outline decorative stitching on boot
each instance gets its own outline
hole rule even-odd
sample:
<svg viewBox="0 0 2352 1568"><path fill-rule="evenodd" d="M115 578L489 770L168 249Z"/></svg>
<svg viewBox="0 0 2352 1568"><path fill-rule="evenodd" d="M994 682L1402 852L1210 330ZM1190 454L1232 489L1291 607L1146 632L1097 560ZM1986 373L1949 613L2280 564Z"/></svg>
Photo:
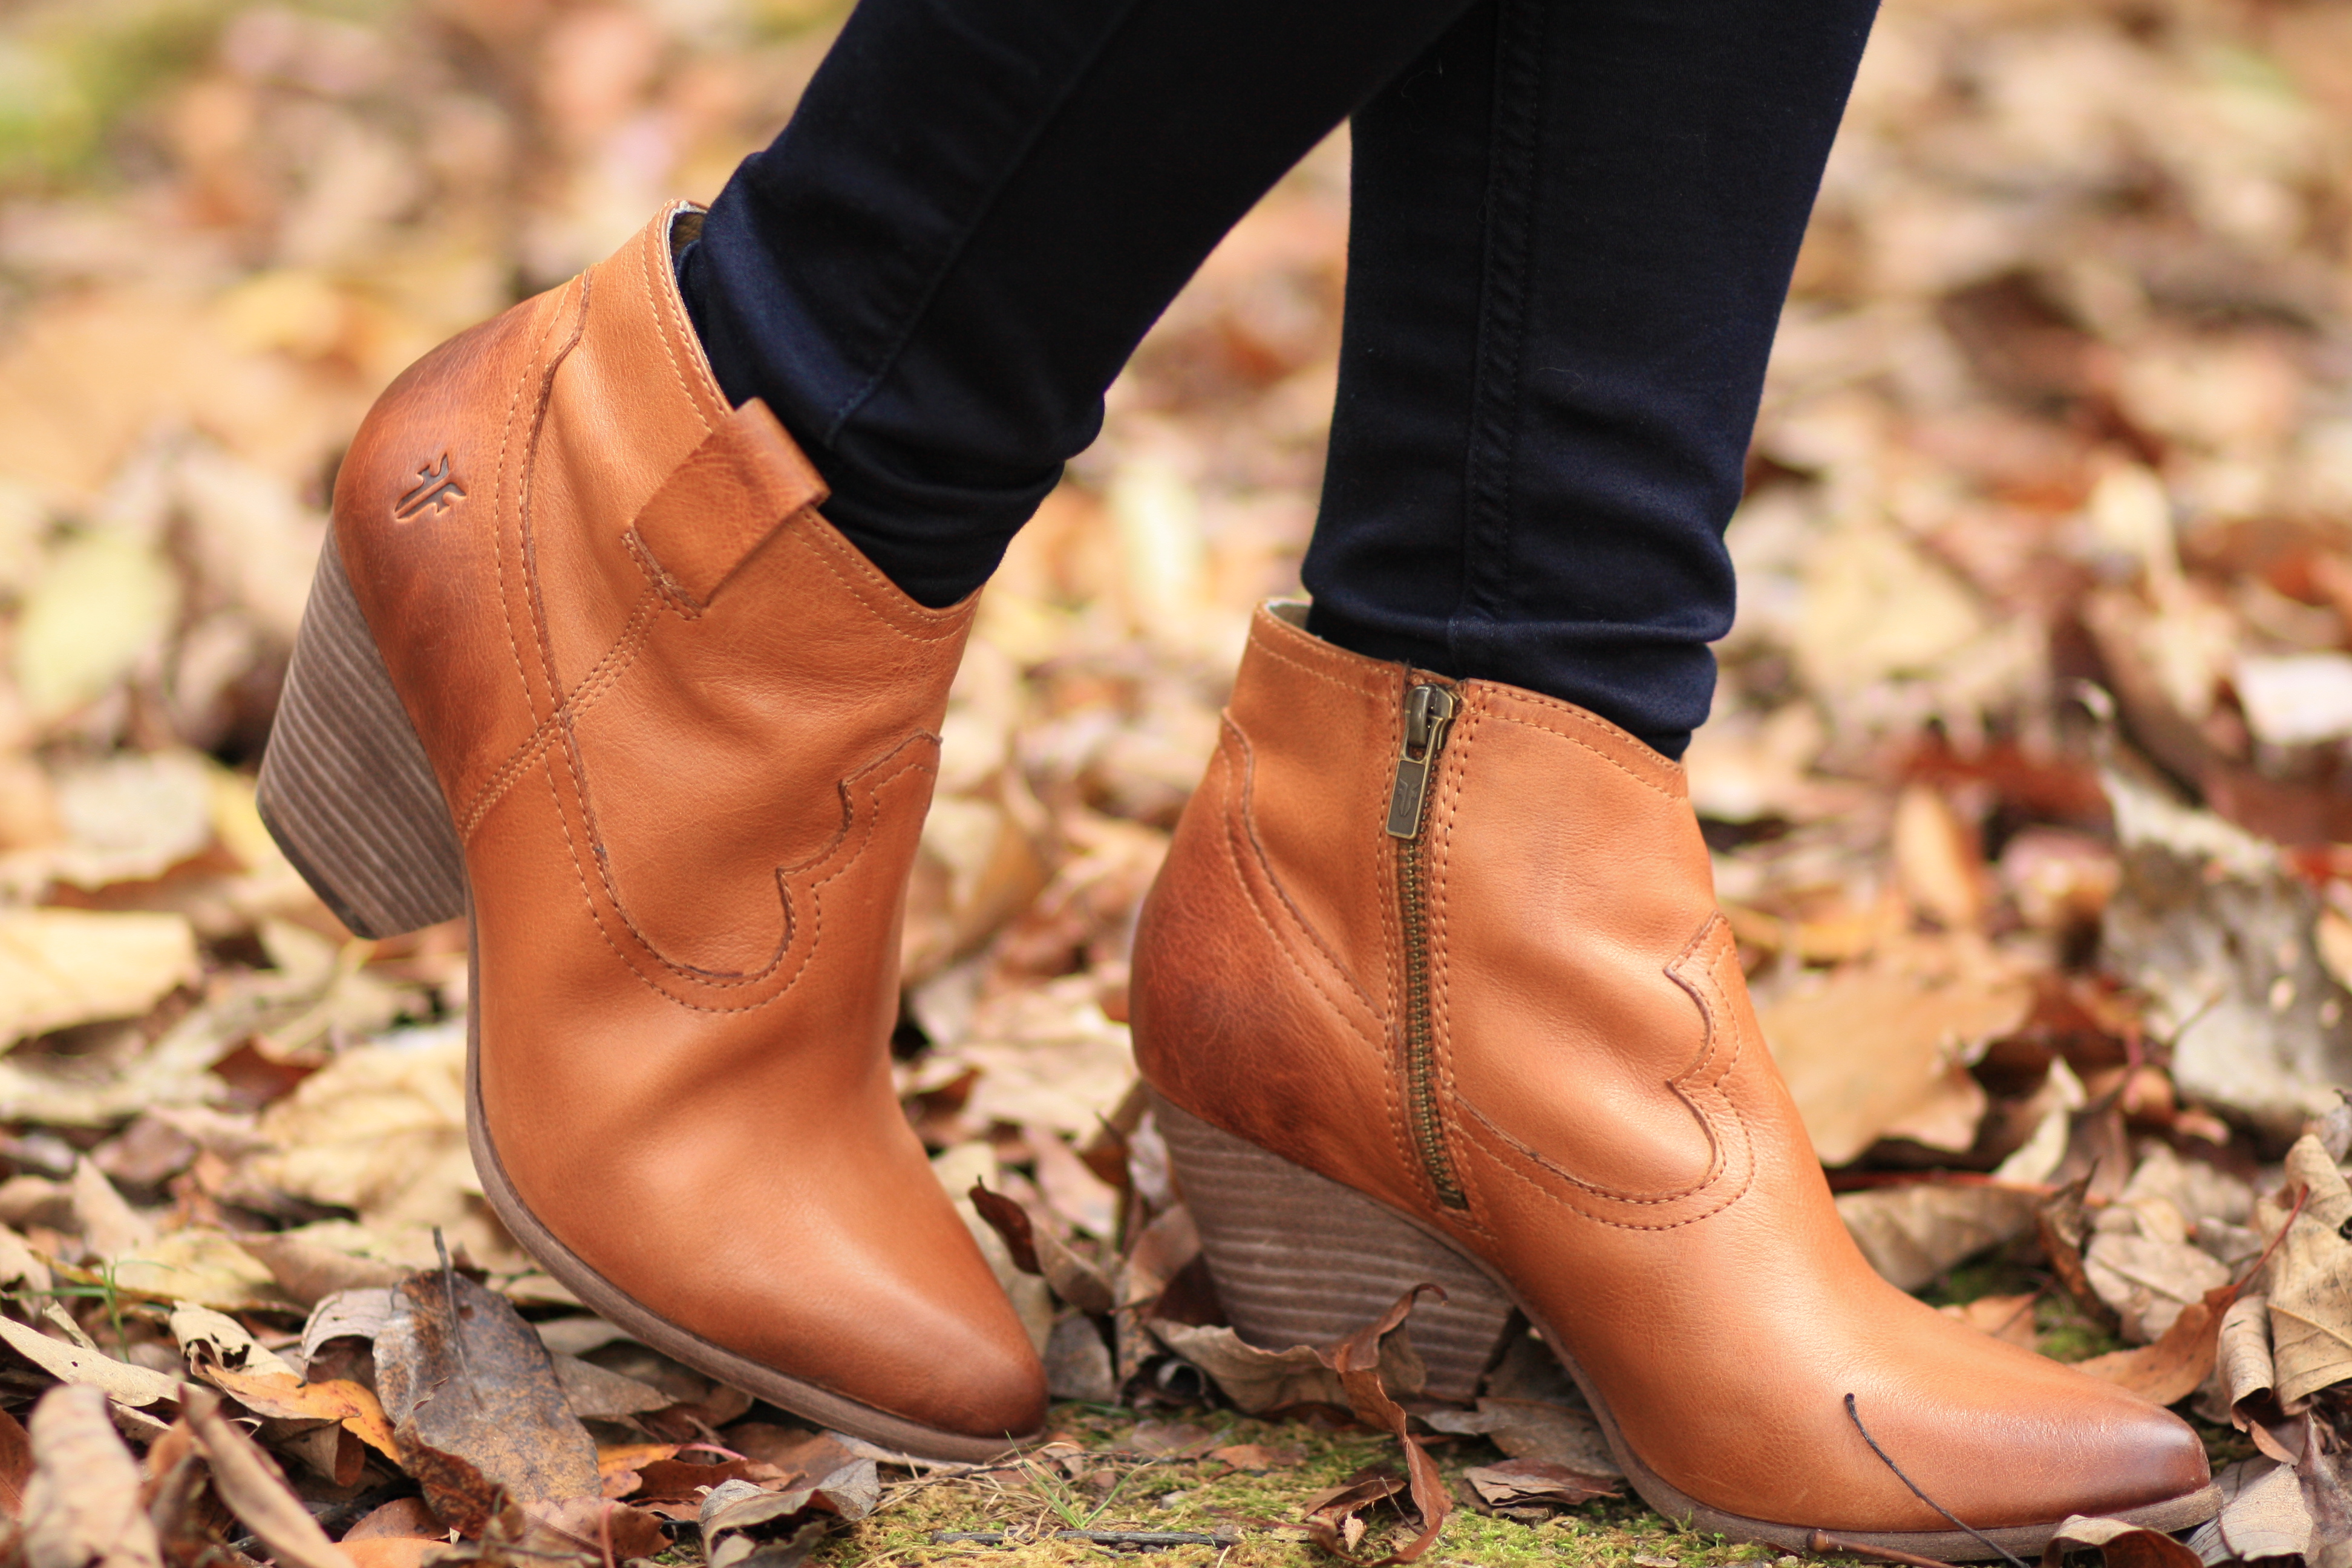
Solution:
<svg viewBox="0 0 2352 1568"><path fill-rule="evenodd" d="M907 606L893 604L887 595L904 594L860 555L854 564L855 575L845 573L834 558L833 542L812 531L796 531L793 536L891 631L904 639L919 643L937 643L960 634L969 624L977 606L968 600L938 612L908 599L908 604L924 614L926 625L938 628L930 632L911 631L898 622ZM813 506L794 515L794 522L805 518L822 522L822 514ZM887 594L878 604L874 595Z"/></svg>
<svg viewBox="0 0 2352 1568"><path fill-rule="evenodd" d="M1247 821L1247 776L1233 810L1226 815L1226 831L1219 836L1224 845L1228 863L1253 918L1285 961L1322 999L1335 1006L1352 1037L1373 1048L1376 1058L1383 1054L1345 1015L1344 998L1333 993L1309 967L1302 963L1289 943L1266 917L1242 866L1238 845L1246 842L1258 870L1299 930L1329 960L1330 951L1301 917L1270 868ZM1335 967L1359 1002L1371 1011L1371 1003L1335 963ZM1245 760L1249 752L1246 739L1229 719L1223 721L1226 730L1242 746Z"/></svg>
<svg viewBox="0 0 2352 1568"><path fill-rule="evenodd" d="M1647 788L1674 801L1685 797L1668 785L1645 776L1582 736L1528 717L1506 711L1498 707L1486 708L1496 720L1519 725L1563 739L1576 744ZM1598 725L1601 721L1570 705L1536 694L1512 689L1511 700L1553 709L1567 718L1585 725ZM1680 765L1666 762L1665 766L1679 775Z"/></svg>
<svg viewBox="0 0 2352 1568"><path fill-rule="evenodd" d="M562 701L562 689L544 596L537 567L535 531L532 520L537 465L541 439L551 405L553 381L561 366L583 338L591 298L591 273L583 273L578 280L580 300L571 333L561 351L551 359L542 375L530 435L526 445L518 500L519 548L527 609L538 650L551 715Z"/></svg>
<svg viewBox="0 0 2352 1568"><path fill-rule="evenodd" d="M1666 1230L1698 1222L1723 1211L1742 1197L1755 1181L1754 1161L1749 1160L1738 1187L1698 1212L1674 1218L1644 1222L1612 1217L1582 1206L1570 1194L1550 1190L1517 1166L1526 1162L1592 1198L1613 1204L1664 1207L1706 1194L1704 1187L1687 1197L1674 1199L1633 1199L1591 1187L1551 1163L1495 1123L1475 1105L1465 1106L1474 1120L1463 1123L1464 1129L1494 1162L1497 1170L1530 1190L1585 1219L1614 1228L1639 1231Z"/></svg>
<svg viewBox="0 0 2352 1568"><path fill-rule="evenodd" d="M822 889L861 860L880 825L880 788L909 772L936 773L936 761L919 754L919 744L928 740L935 749L940 737L919 731L839 783L844 819L841 831L813 856L792 866L775 868L774 874L785 925L774 954L758 970L735 973L708 970L675 960L664 953L632 915L615 883L607 858L597 856L598 873L614 913L648 957L682 981L700 988L733 991L772 983L779 996L788 991L813 963L822 942ZM826 873L807 884L808 941L801 961L784 974L779 972L794 946L799 926L790 884L795 879L837 860ZM584 825L597 842L593 805L586 786L575 739L568 739L564 751L572 772ZM680 1005L711 1012L745 1011L764 1002L732 1007L704 1007L672 995ZM853 837L859 816L855 793L862 790L866 801L863 831Z"/></svg>
<svg viewBox="0 0 2352 1568"><path fill-rule="evenodd" d="M650 591L638 600L622 634L575 689L509 754L484 784L460 819L457 830L461 842L468 842L480 822L549 744L559 724L575 719L616 686L620 676L643 647L659 601Z"/></svg>
<svg viewBox="0 0 2352 1568"><path fill-rule="evenodd" d="M508 458L517 415L524 391L541 374L542 349L535 349L517 378L505 419L494 473L492 504L490 508L494 575L499 589L501 617L511 658L527 707L533 707L533 689L520 656L512 607L508 602L504 570L503 507L509 483ZM542 345L561 318L562 306L561 300L539 331L539 341ZM526 582L526 605L530 599Z"/></svg>
<svg viewBox="0 0 2352 1568"><path fill-rule="evenodd" d="M658 229L661 247L667 250L667 223L649 226L641 236L637 247L641 275L657 312L657 335L680 390L707 435L714 427L703 411L701 400L695 396L672 342L677 328L671 319L668 292L656 283L652 260ZM674 287L676 271L672 268L670 277Z"/></svg>

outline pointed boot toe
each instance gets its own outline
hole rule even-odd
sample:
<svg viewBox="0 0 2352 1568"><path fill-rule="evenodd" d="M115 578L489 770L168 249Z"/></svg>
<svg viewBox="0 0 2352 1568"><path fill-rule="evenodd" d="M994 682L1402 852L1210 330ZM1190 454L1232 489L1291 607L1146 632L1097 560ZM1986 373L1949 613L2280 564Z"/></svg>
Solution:
<svg viewBox="0 0 2352 1568"><path fill-rule="evenodd" d="M1653 1507L1697 1529L1801 1552L1813 1531L1944 1560L2038 1551L2069 1514L2105 1513L2172 1531L2210 1517L2218 1502L2195 1435L2170 1414L1941 1316L1875 1275L1842 1226L1809 1140L1759 1035L1680 768L1585 710L1493 681L1454 681L1349 654L1305 632L1303 606L1276 605L1257 615L1215 752L1139 922L1130 995L1137 1054L1221 1298L1239 1332L1265 1347L1336 1341L1423 1279L1448 1291L1412 1320L1433 1397L1467 1398L1522 1313L1580 1384L1622 1468Z"/></svg>
<svg viewBox="0 0 2352 1568"><path fill-rule="evenodd" d="M903 595L823 519L819 479L764 405L726 404L678 300L671 247L698 218L674 206L608 261L440 347L397 380L366 418L338 475L333 523L261 773L261 811L289 856L356 932L381 937L467 911L473 927L468 1130L486 1194L514 1237L583 1300L651 1345L759 1397L891 1448L939 1458L983 1459L1035 1433L1045 1404L1043 1373L1016 1318L904 1121L888 1070L906 882L938 766L940 724L974 605L931 610Z"/></svg>

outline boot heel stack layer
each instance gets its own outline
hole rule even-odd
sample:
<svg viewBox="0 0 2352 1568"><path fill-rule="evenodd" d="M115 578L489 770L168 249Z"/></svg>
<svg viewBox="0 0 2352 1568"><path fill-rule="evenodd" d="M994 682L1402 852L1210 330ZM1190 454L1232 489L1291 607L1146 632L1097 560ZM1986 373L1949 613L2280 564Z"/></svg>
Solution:
<svg viewBox="0 0 2352 1568"><path fill-rule="evenodd" d="M439 785L368 628L331 532L320 562L264 758L257 799L261 816L283 852L344 923L362 938L388 937L456 917L464 910L463 860Z"/></svg>
<svg viewBox="0 0 2352 1568"><path fill-rule="evenodd" d="M1418 1284L1435 1283L1447 1293L1444 1302L1424 1298L1406 1324L1412 1346L1427 1367L1426 1397L1452 1401L1470 1399L1500 1350L1513 1310L1511 1302L1479 1267L1370 1198L1199 1120L1155 1095L1154 1110L1179 1184L1198 1228L1210 1271L1230 1322L1245 1341L1274 1351L1301 1343L1325 1348L1377 1319L1400 1295Z"/></svg>

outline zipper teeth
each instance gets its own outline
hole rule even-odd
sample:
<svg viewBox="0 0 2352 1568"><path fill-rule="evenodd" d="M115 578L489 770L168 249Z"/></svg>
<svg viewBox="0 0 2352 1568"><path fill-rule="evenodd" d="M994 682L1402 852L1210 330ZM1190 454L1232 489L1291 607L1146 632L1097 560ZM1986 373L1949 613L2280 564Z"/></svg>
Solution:
<svg viewBox="0 0 2352 1568"><path fill-rule="evenodd" d="M1466 1199L1454 1176L1437 1104L1424 893L1422 881L1421 844L1419 834L1398 844L1399 885L1405 964L1406 1064L1411 1120L1424 1167L1441 1201L1448 1207L1467 1208Z"/></svg>

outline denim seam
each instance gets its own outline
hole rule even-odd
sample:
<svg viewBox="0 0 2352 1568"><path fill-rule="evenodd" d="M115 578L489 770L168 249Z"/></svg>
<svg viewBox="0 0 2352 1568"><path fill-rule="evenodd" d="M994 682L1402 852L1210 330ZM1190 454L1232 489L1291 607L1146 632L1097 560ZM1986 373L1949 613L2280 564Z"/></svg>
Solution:
<svg viewBox="0 0 2352 1568"><path fill-rule="evenodd" d="M889 377L910 340L925 320L940 289L960 263L971 240L997 205L1013 179L1018 174L1077 90L1101 61L1102 57L1132 19L1143 0L1123 0L1117 16L1103 30L1075 69L1064 79L1045 112L1036 121L959 233L950 248L913 302L905 321L871 375L832 413L822 438L827 447L836 444L843 428Z"/></svg>
<svg viewBox="0 0 2352 1568"><path fill-rule="evenodd" d="M1520 363L1527 326L1543 89L1542 48L1547 0L1499 0L1496 45L1496 89L1486 201L1486 229L1469 436L1465 461L1462 595L1446 630L1448 646L1457 663L1472 651L1464 646L1473 618L1486 627L1509 616L1515 596L1511 588L1512 493L1519 422L1517 405Z"/></svg>

